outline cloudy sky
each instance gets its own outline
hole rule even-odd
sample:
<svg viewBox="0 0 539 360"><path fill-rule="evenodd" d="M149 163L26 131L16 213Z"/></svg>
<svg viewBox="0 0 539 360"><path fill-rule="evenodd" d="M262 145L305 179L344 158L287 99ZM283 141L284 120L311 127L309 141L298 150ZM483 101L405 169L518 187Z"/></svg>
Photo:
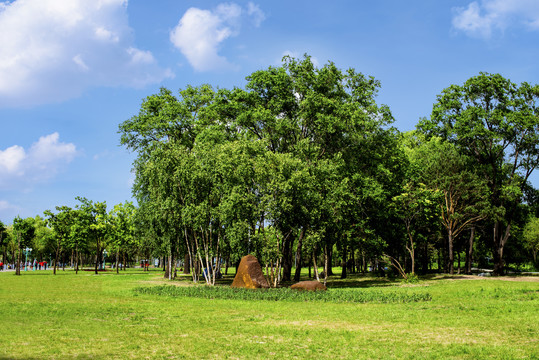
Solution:
<svg viewBox="0 0 539 360"><path fill-rule="evenodd" d="M534 0L372 1L343 0L332 2L315 0L231 1L157 0L0 0L0 220L9 224L15 216L35 216L58 205L76 205L75 196L83 196L96 201L106 201L109 206L131 199L131 163L134 157L119 145L118 124L136 114L144 97L155 93L163 86L175 91L187 86L208 83L216 87L244 86L246 76L256 70L278 65L283 55L301 56L308 52L320 65L332 60L341 69L351 67L382 82L378 102L389 105L396 119L395 126L404 131L413 129L419 118L429 115L437 94L450 84L459 84L482 71L501 74L515 82L539 83L539 1Z"/></svg>

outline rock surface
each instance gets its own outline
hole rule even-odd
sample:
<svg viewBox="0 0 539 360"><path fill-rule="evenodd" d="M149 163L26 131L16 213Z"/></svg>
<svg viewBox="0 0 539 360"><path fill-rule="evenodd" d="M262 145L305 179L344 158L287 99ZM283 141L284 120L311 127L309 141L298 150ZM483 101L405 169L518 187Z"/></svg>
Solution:
<svg viewBox="0 0 539 360"><path fill-rule="evenodd" d="M231 287L238 288L247 288L251 289L262 288L268 288L270 287L266 279L263 274L261 267L256 257L252 255L247 255L242 258L239 265L238 270Z"/></svg>
<svg viewBox="0 0 539 360"><path fill-rule="evenodd" d="M312 291L327 290L327 287L318 281L303 281L295 284L290 287L291 289L302 290Z"/></svg>

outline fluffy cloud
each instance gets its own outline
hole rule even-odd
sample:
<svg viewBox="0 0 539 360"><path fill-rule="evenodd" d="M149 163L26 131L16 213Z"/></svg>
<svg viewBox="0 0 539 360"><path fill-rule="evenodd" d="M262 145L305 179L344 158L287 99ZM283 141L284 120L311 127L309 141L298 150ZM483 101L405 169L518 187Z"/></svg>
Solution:
<svg viewBox="0 0 539 360"><path fill-rule="evenodd" d="M77 96L87 88L95 86L134 86L138 87L157 82L172 75L170 70L160 68L150 52L133 47L133 30L128 26L127 9L127 0L16 0L12 2L0 2L0 85L0 106L25 106L60 101Z"/></svg>
<svg viewBox="0 0 539 360"><path fill-rule="evenodd" d="M265 16L258 6L252 3L248 3L247 9L242 9L239 5L232 3L227 3L218 5L214 10L204 10L196 8L192 8L188 9L181 19L176 27L170 32L170 40L182 53L193 67L196 71L202 71L219 70L233 68L233 65L224 57L218 54L221 45L227 38L239 35L242 20L245 16L252 20L255 26L260 26Z"/></svg>
<svg viewBox="0 0 539 360"><path fill-rule="evenodd" d="M5 226L6 224L7 226L6 219L11 218L13 218L17 213L21 211L21 208L12 204L5 200L0 200L0 219L3 220ZM0 5L1 7L1 2Z"/></svg>
<svg viewBox="0 0 539 360"><path fill-rule="evenodd" d="M55 133L41 137L26 151L23 147L16 145L10 147L4 150L0 150L0 190L23 186L26 187L46 180L55 176L61 168L63 166L71 162L77 154L76 146L71 143L65 143L59 142L59 133Z"/></svg>
<svg viewBox="0 0 539 360"><path fill-rule="evenodd" d="M480 3L476 1L472 2L466 7L453 8L454 16L452 22L453 26L456 30L461 31L472 37L482 38L487 39L491 37L494 32L499 31L503 32L506 28L513 26L523 26L529 30L539 30L539 2L535 0L482 0Z"/></svg>

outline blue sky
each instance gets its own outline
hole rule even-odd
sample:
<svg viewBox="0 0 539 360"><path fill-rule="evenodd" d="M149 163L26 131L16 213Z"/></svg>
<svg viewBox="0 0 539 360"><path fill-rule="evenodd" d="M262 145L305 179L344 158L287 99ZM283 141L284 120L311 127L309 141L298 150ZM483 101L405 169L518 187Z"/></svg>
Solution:
<svg viewBox="0 0 539 360"><path fill-rule="evenodd" d="M106 201L109 206L131 199L131 164L134 156L119 146L118 124L136 114L144 97L155 93L163 86L175 91L189 85L211 84L215 87L244 87L246 76L256 70L279 65L283 55L301 56L307 52L320 65L332 60L342 70L351 67L382 82L377 102L389 105L396 120L394 125L402 131L413 129L419 118L429 115L437 94L451 84L459 84L482 71L501 74L515 82L539 83L539 0L463 0L447 1L415 0L346 1L290 0L257 1L123 0L15 0L0 2L0 220L9 224L15 216L35 216L58 205L74 206L78 195L97 201ZM539 176L531 180L538 188Z"/></svg>

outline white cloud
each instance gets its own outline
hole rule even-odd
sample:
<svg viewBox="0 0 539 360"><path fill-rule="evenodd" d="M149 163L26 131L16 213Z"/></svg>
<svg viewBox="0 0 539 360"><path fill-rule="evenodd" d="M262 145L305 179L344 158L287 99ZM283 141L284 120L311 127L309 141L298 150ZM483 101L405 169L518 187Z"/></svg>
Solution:
<svg viewBox="0 0 539 360"><path fill-rule="evenodd" d="M10 174L21 174L20 166L22 162L26 157L26 154L23 148L17 145L15 145L8 148L4 151L0 150L0 169L4 172Z"/></svg>
<svg viewBox="0 0 539 360"><path fill-rule="evenodd" d="M491 37L493 33L497 31L502 32L508 28L522 26L529 30L539 30L539 1L533 0L482 0L480 3L476 1L472 2L466 7L453 8L454 16L452 22L453 27L457 30L466 33L468 36L487 39Z"/></svg>
<svg viewBox="0 0 539 360"><path fill-rule="evenodd" d="M184 55L195 70L200 71L220 70L234 68L234 66L223 56L219 55L219 49L222 44L227 38L237 36L240 32L242 18L244 13L254 21L255 26L259 26L265 17L263 13L258 6L249 2L246 11L236 4L232 3L225 3L217 6L213 11L194 8L189 8L180 20L178 24L170 33L170 40Z"/></svg>
<svg viewBox="0 0 539 360"><path fill-rule="evenodd" d="M248 3L247 11L249 16L251 16L253 22L256 27L259 27L261 24L265 19L265 15L258 5L255 4L251 2Z"/></svg>
<svg viewBox="0 0 539 360"><path fill-rule="evenodd" d="M19 210L21 209L17 206L13 205L7 201L5 200L0 200L0 214L6 213L6 215L14 212ZM0 5L0 11L1 9L1 3ZM7 225L5 222L4 223L4 225Z"/></svg>
<svg viewBox="0 0 539 360"><path fill-rule="evenodd" d="M10 147L4 150L0 150L0 189L7 189L17 187L27 187L47 180L55 176L61 168L72 161L77 154L77 150L75 145L71 143L65 143L59 142L59 134L55 132L49 135L40 137L38 141L32 144L30 148L26 151L23 147L16 145Z"/></svg>
<svg viewBox="0 0 539 360"><path fill-rule="evenodd" d="M25 106L62 101L80 95L85 89L96 86L134 86L138 87L157 82L172 75L170 70L159 68L150 52L133 47L133 30L129 27L127 13L127 0L18 0L0 4L0 106Z"/></svg>

